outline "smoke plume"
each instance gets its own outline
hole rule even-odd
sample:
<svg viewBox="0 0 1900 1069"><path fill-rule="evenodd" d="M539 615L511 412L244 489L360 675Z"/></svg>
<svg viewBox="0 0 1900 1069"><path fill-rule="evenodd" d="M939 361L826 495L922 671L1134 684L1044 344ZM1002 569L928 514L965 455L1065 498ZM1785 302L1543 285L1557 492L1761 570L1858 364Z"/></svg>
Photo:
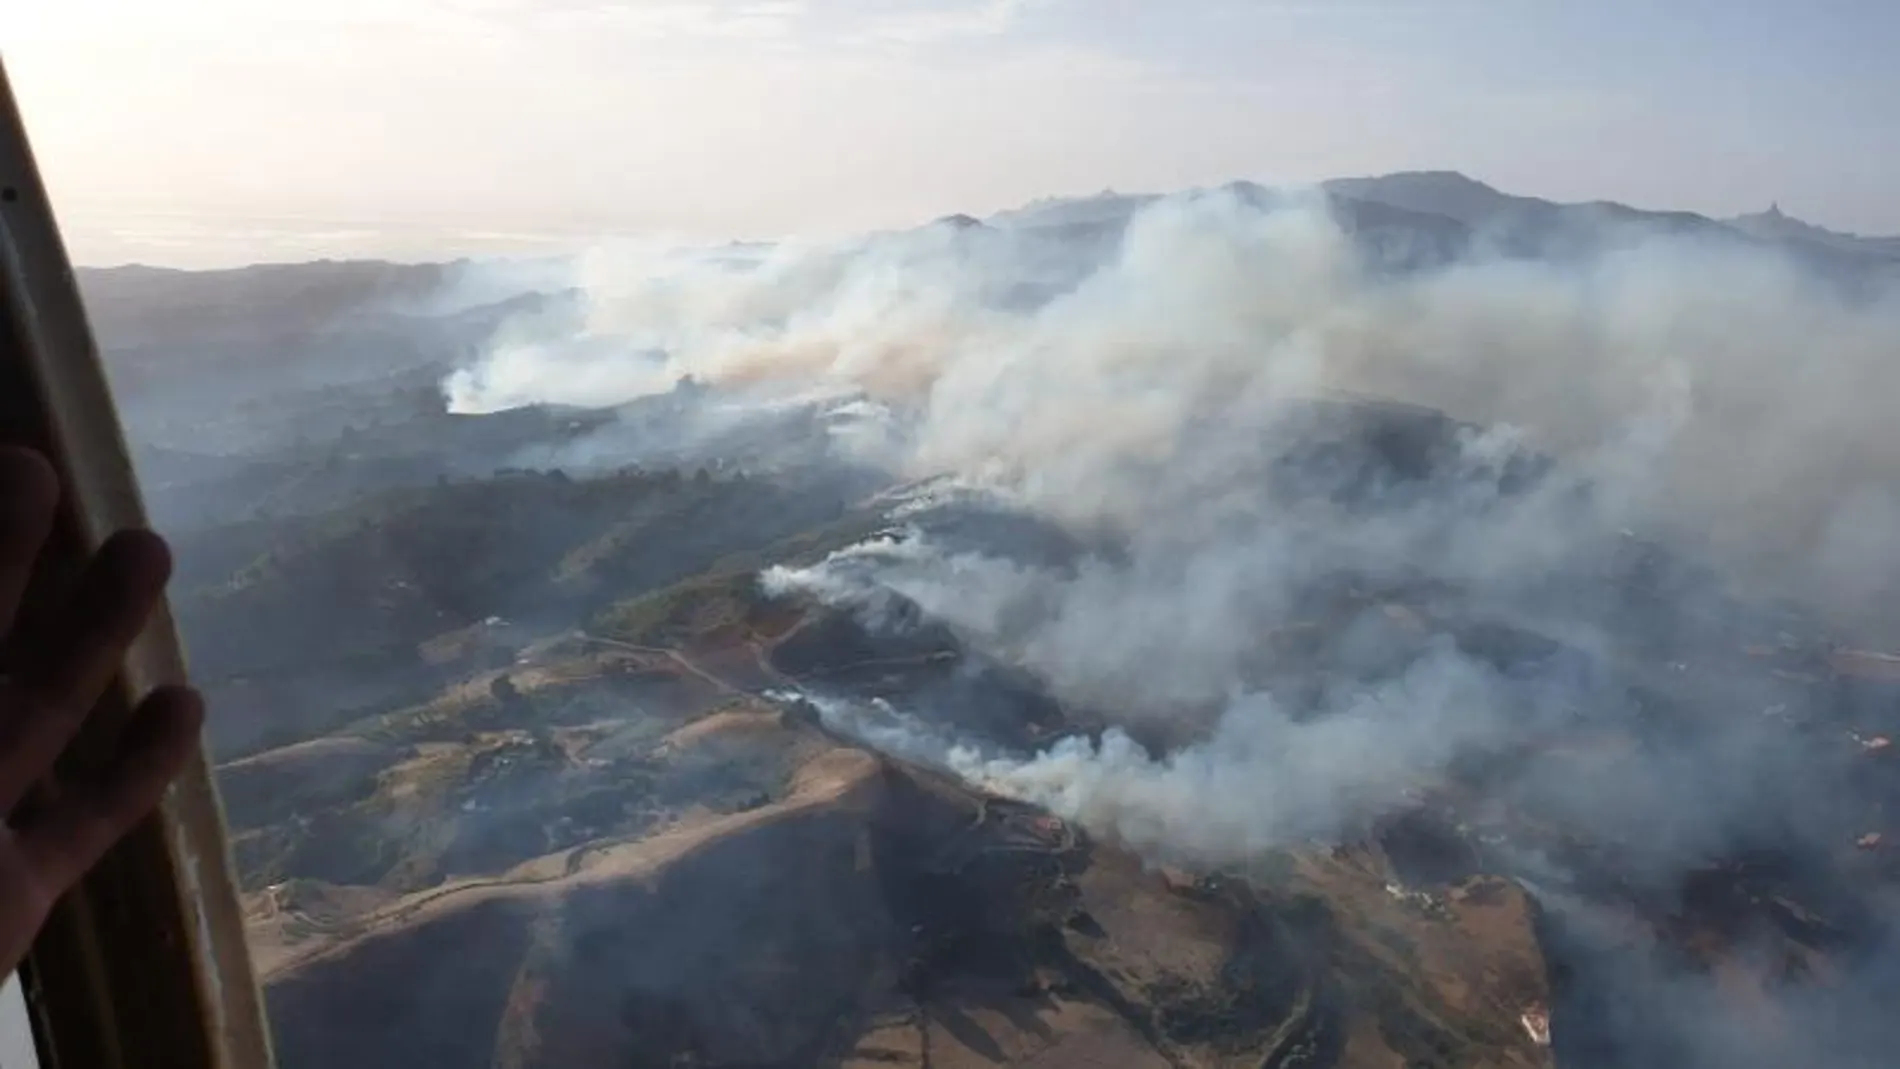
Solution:
<svg viewBox="0 0 1900 1069"><path fill-rule="evenodd" d="M852 390L900 418L852 444L906 476L958 473L1068 522L1139 528L1208 493L1256 453L1287 399L1337 393L1406 399L1488 426L1516 426L1593 484L1604 523L1692 532L1744 579L1819 602L1856 625L1882 625L1900 564L1884 547L1900 513L1893 473L1900 451L1883 409L1900 376L1890 353L1900 330L1900 300L1834 292L1773 251L1662 235L1636 239L1584 260L1558 264L1489 258L1396 276L1371 264L1321 202L1292 199L1266 210L1230 194L1210 193L1159 200L1136 215L1115 243L1076 242L1061 232L942 225L828 246L798 244L696 253L602 255L580 265L586 301L580 322L522 323L448 386L455 407L484 408L539 401L605 406L668 390L686 375L706 384L770 385L789 395Z"/></svg>
<svg viewBox="0 0 1900 1069"><path fill-rule="evenodd" d="M1701 678L1700 654L1758 639L1735 606L1791 598L1861 642L1899 638L1900 440L1886 409L1900 390L1900 294L1838 289L1767 246L1642 232L1557 262L1477 255L1420 270L1380 261L1318 197L1259 202L1219 191L1157 199L1114 234L947 224L849 242L610 260L585 265L585 310L576 322L520 324L447 388L462 409L543 401L605 406L665 392L684 378L749 397L796 398L829 411L835 451L906 480L932 478L1067 530L1083 548L1059 561L942 539L920 520L905 536L851 548L812 568L767 572L763 583L874 616L896 598L949 626L970 648L1033 672L1063 702L1101 714L1111 728L1024 755L906 721L901 711L825 707L835 723L1062 814L1155 855L1225 863L1271 848L1350 835L1418 801L1459 766L1500 762L1489 805L1522 808L1616 844L1633 881L1659 883L1757 839L1838 837L1841 815L1813 777L1829 758L1789 739L1771 713L1808 700L1767 678ZM1371 475L1349 441L1326 442L1331 400L1368 398L1438 409L1376 409L1401 430ZM1640 610L1601 581L1650 538L1713 570L1671 572ZM1525 750L1557 726L1646 731L1647 746L1610 763ZM1658 732L1638 724L1660 683L1633 684L1618 671L1633 660L1670 664L1677 726ZM1330 613L1323 643L1300 637ZM1509 642L1475 625L1505 620Z"/></svg>

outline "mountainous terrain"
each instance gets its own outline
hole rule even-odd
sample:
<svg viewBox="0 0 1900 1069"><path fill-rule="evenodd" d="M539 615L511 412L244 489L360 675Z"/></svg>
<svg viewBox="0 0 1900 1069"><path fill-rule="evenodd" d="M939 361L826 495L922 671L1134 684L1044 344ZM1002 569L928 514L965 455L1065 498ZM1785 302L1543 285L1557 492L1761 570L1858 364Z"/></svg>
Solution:
<svg viewBox="0 0 1900 1069"><path fill-rule="evenodd" d="M1900 237L1866 237L1830 231L1772 211L1723 221L1686 211L1650 211L1606 201L1572 204L1506 193L1454 171L1428 171L1328 180L1317 187L1350 230L1395 226L1430 237L1445 254L1433 262L1444 263L1478 248L1510 256L1540 258L1576 256L1640 235L1670 234L1719 241L1758 240L1768 242L1819 267L1837 272L1891 269L1900 258ZM1081 232L1124 225L1135 213L1160 197L1107 192L1092 197L1047 199L996 217L1007 225ZM1259 203L1287 195L1246 181L1225 187Z"/></svg>
<svg viewBox="0 0 1900 1069"><path fill-rule="evenodd" d="M1900 237L1869 237L1830 230L1788 216L1781 212L1778 205L1771 205L1767 211L1735 217L1727 221L1728 225L1757 237L1772 240L1797 241L1830 246L1846 251L1886 257L1900 255Z"/></svg>
<svg viewBox="0 0 1900 1069"><path fill-rule="evenodd" d="M1851 395L1882 393L1858 361L1900 338L1881 303L1900 252L1814 228L1513 197L1456 174L1423 172L1284 191L1243 184L1193 194L1052 201L802 255L747 248L603 279L561 266L318 264L199 274L126 269L81 273L153 511L180 559L172 599L201 685L256 958L285 1068L670 1066L1673 1067L1882 1066L1893 1048L1899 784L1900 664L1878 611L1891 582L1888 449ZM1717 297L1778 310L1782 272L1801 272L1802 381L1852 385L1804 394L1742 357L1767 336Z"/></svg>

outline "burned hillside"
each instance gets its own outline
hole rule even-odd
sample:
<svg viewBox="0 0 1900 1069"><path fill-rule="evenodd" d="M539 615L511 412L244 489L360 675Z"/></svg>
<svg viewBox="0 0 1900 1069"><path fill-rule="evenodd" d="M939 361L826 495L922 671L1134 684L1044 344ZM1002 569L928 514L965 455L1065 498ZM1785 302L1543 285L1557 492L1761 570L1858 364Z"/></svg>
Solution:
<svg viewBox="0 0 1900 1069"><path fill-rule="evenodd" d="M1412 175L1298 193L1238 185L1171 197L1110 195L827 245L727 246L579 280L339 265L265 272L234 292L292 305L295 343L281 364L247 357L269 322L167 315L119 356L158 514L178 529L178 614L204 684L251 931L286 1065L958 1065L1722 1067L1880 1064L1891 1047L1900 715L1891 422L1893 307L1874 275L1848 287L1710 219L1512 197L1453 175ZM136 299L108 319L122 343L146 313ZM97 292L181 281L121 272ZM238 377L195 399L194 368Z"/></svg>
<svg viewBox="0 0 1900 1069"><path fill-rule="evenodd" d="M429 646L440 674L405 705L230 764L224 775L275 1015L290 1065L439 1056L447 1064L858 1065L1085 1058L1174 1066L1382 1064L1617 1066L1715 1058L1716 1031L1683 1028L1679 1012L1736 1014L1763 998L1782 1015L1772 1035L1741 1019L1720 1026L1770 1052L1818 1042L1852 1066L1893 1037L1854 1015L1885 974L1896 866L1888 864L1891 686L1883 657L1850 649L1807 617L1725 585L1686 550L1612 531L1555 570L1475 582L1457 554L1415 556L1407 569L1340 554L1222 620L1255 622L1230 664L1251 705L1199 690L1073 688L1041 636L1074 587L1150 567L1140 532L1065 537L1042 520L990 527L984 502L899 494L748 533L756 549L601 610L579 630L527 614L493 650L458 630ZM1493 520L1574 492L1548 460L1473 460L1479 430L1415 410L1325 404L1353 416L1289 446L1260 493L1376 523L1427 516L1405 532L1428 546L1476 529L1454 500ZM926 571L940 546L959 559L967 595L999 560L1024 599L992 619L964 615ZM478 939L493 952L446 972L436 942ZM681 489L770 494L766 484L686 477ZM553 479L543 493L602 493L608 518L627 515L621 496ZM353 1033L325 1029L341 1013L369 1023Z"/></svg>

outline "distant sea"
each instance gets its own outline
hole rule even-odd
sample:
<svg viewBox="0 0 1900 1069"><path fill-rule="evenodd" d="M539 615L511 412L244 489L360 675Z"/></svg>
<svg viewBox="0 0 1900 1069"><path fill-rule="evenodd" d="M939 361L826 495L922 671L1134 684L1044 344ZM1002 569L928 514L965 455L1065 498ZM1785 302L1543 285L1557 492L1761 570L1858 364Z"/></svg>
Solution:
<svg viewBox="0 0 1900 1069"><path fill-rule="evenodd" d="M600 228L556 228L533 230L483 229L421 224L340 222L291 217L223 217L213 220L201 215L154 213L104 215L74 211L60 213L62 231L70 258L80 266L99 267L133 264L196 270L231 268L260 263L302 262L325 259L378 259L405 262L436 262L459 258L547 256L575 252L602 241L634 236Z"/></svg>

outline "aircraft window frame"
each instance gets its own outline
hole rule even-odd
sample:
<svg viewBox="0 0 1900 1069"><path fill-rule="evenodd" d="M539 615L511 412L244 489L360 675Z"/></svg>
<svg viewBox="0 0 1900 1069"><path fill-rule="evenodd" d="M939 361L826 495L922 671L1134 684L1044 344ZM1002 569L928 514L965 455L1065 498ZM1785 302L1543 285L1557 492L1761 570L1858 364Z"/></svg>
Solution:
<svg viewBox="0 0 1900 1069"><path fill-rule="evenodd" d="M208 760L201 752L168 794L159 811L124 840L58 905L31 950L15 985L37 1047L31 1069L160 1067L204 1069L269 1069L273 1062L261 998L247 950L224 824ZM0 68L0 326L0 439L41 448L59 470L67 490L57 528L37 567L50 570L76 567L109 531L145 524L143 504L97 349L4 66ZM131 708L131 699L157 682L184 678L184 660L168 609L162 608L129 653L123 671L61 763L69 773L99 759ZM12 1055L0 1049L0 1069L16 1069Z"/></svg>

